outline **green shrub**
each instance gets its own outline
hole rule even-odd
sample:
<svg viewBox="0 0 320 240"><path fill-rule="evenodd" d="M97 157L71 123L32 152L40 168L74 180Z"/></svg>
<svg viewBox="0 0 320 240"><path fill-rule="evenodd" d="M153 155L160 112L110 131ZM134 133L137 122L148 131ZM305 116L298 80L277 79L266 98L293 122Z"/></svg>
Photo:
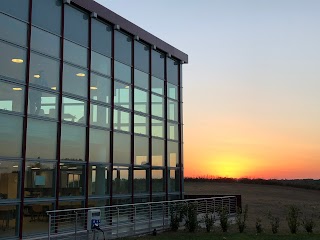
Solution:
<svg viewBox="0 0 320 240"><path fill-rule="evenodd" d="M255 224L257 234L258 234L262 233L263 229L262 228L262 220L259 218L257 218Z"/></svg>
<svg viewBox="0 0 320 240"><path fill-rule="evenodd" d="M297 233L299 225L300 225L300 217L301 213L300 208L294 205L290 205L288 208L288 211L286 219L291 233L293 234Z"/></svg>
<svg viewBox="0 0 320 240"><path fill-rule="evenodd" d="M307 218L308 217L304 217L303 221L302 219L302 224L305 229L308 233L312 233L313 231L313 229L315 226L316 225L313 217Z"/></svg>
<svg viewBox="0 0 320 240"><path fill-rule="evenodd" d="M197 204L195 203L189 203L187 206L186 216L186 220L185 224L186 230L187 228L189 232L195 232L198 227L197 214Z"/></svg>
<svg viewBox="0 0 320 240"><path fill-rule="evenodd" d="M177 204L170 206L170 227L172 231L177 231L179 228L180 222L182 221L183 217L183 212L182 214L183 209L181 205Z"/></svg>
<svg viewBox="0 0 320 240"><path fill-rule="evenodd" d="M268 213L268 218L270 222L271 226L272 233L274 234L278 233L278 230L280 225L280 221L279 217L276 217L271 214L271 212Z"/></svg>
<svg viewBox="0 0 320 240"><path fill-rule="evenodd" d="M248 214L248 205L245 205L245 208L243 212L241 208L239 208L237 209L236 222L238 226L239 232L242 233L243 233L245 228L246 228L246 222Z"/></svg>
<svg viewBox="0 0 320 240"><path fill-rule="evenodd" d="M211 215L213 214L209 214L207 212L203 218L204 223L205 223L207 233L208 232L210 232L213 227L215 220L213 216Z"/></svg>
<svg viewBox="0 0 320 240"><path fill-rule="evenodd" d="M223 232L227 232L230 225L229 223L228 214L228 208L225 206L221 206L218 210L220 226Z"/></svg>

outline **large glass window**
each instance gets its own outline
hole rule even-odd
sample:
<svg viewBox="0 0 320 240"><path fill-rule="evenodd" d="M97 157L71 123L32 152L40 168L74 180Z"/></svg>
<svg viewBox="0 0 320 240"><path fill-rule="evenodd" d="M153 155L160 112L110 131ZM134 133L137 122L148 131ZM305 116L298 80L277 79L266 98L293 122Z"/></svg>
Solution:
<svg viewBox="0 0 320 240"><path fill-rule="evenodd" d="M105 195L109 194L109 171L108 166L104 165L90 165L89 172L89 186L88 191L89 195Z"/></svg>
<svg viewBox="0 0 320 240"><path fill-rule="evenodd" d="M0 199L15 199L19 198L19 194L20 190L19 189L21 165L21 161L10 161L0 160L0 170L1 168L0 175Z"/></svg>
<svg viewBox="0 0 320 240"><path fill-rule="evenodd" d="M78 95L85 97L87 97L87 92L88 82L87 71L82 69L71 66L67 64L64 64L63 79L63 91L66 92Z"/></svg>
<svg viewBox="0 0 320 240"><path fill-rule="evenodd" d="M51 0L47 1L41 0L33 0L32 11L32 24L33 24L56 34L60 35L61 31L61 9L62 1L60 0Z"/></svg>
<svg viewBox="0 0 320 240"><path fill-rule="evenodd" d="M71 40L80 44L84 46L88 46L88 42L89 18L88 14L85 13L77 9L67 5L66 4L64 10L65 8L64 30L64 34L65 38Z"/></svg>
<svg viewBox="0 0 320 240"><path fill-rule="evenodd" d="M28 110L28 114L37 115L39 116L52 118L56 119L58 116L58 95L53 94L38 90L31 88L29 88L29 97Z"/></svg>
<svg viewBox="0 0 320 240"><path fill-rule="evenodd" d="M8 111L21 112L21 114L24 110L24 86L17 85L15 84L11 84L4 82L0 81L0 109Z"/></svg>
<svg viewBox="0 0 320 240"><path fill-rule="evenodd" d="M69 41L65 40L64 41L64 61L66 61L83 67L87 68L88 64L87 65L88 52L87 48L85 48L79 45Z"/></svg>
<svg viewBox="0 0 320 240"><path fill-rule="evenodd" d="M91 40L92 49L102 54L110 57L111 55L112 30L111 26L105 24L95 19L92 19L91 22L92 39Z"/></svg>
<svg viewBox="0 0 320 240"><path fill-rule="evenodd" d="M66 124L62 124L61 135L61 160L66 160L83 161L85 160L86 138L86 128L84 127L70 125Z"/></svg>
<svg viewBox="0 0 320 240"><path fill-rule="evenodd" d="M134 117L134 133L148 135L149 133L149 118L147 117L135 114Z"/></svg>
<svg viewBox="0 0 320 240"><path fill-rule="evenodd" d="M155 192L164 192L165 190L165 170L161 169L153 169L152 172L152 191Z"/></svg>
<svg viewBox="0 0 320 240"><path fill-rule="evenodd" d="M168 191L171 192L176 192L180 191L180 176L179 169L175 169L173 170L169 170L169 174Z"/></svg>
<svg viewBox="0 0 320 240"><path fill-rule="evenodd" d="M175 85L168 83L167 84L167 93L168 97L173 99L178 100L178 87Z"/></svg>
<svg viewBox="0 0 320 240"><path fill-rule="evenodd" d="M137 165L148 165L149 163L149 139L145 137L137 136L135 136L134 139L134 164Z"/></svg>
<svg viewBox="0 0 320 240"><path fill-rule="evenodd" d="M59 61L54 60L40 55L39 54L31 53L30 64L30 83L39 86L46 88L49 88L53 90L59 90L59 73L60 65Z"/></svg>
<svg viewBox="0 0 320 240"><path fill-rule="evenodd" d="M134 110L140 112L144 113L148 113L149 111L149 103L148 92L143 91L135 88L134 91Z"/></svg>
<svg viewBox="0 0 320 240"><path fill-rule="evenodd" d="M135 169L134 167L134 193L136 194L141 193L145 193L149 192L149 187L150 171L149 169L141 168L136 167Z"/></svg>
<svg viewBox="0 0 320 240"><path fill-rule="evenodd" d="M120 80L126 82L130 84L131 82L131 67L129 66L116 61L113 63L115 64L114 69L114 75L115 79Z"/></svg>
<svg viewBox="0 0 320 240"><path fill-rule="evenodd" d="M178 74L178 70L179 64L178 62L173 60L174 59L167 58L167 81L173 84L178 85L179 81Z"/></svg>
<svg viewBox="0 0 320 240"><path fill-rule="evenodd" d="M179 137L178 124L176 124L168 122L167 131L168 137L167 135L168 139L175 140L179 140Z"/></svg>
<svg viewBox="0 0 320 240"><path fill-rule="evenodd" d="M167 103L168 104L167 111L167 115L168 113L167 117L168 119L174 121L178 121L178 112L179 114L178 106L178 102L172 100L168 100Z"/></svg>
<svg viewBox="0 0 320 240"><path fill-rule="evenodd" d="M134 63L136 68L137 68L147 73L149 73L149 64L150 66L149 59L150 47L146 45L139 42L135 41L135 54L134 58L135 62Z"/></svg>
<svg viewBox="0 0 320 240"><path fill-rule="evenodd" d="M164 81L158 78L154 77L152 77L151 90L152 92L157 93L163 95L164 95Z"/></svg>
<svg viewBox="0 0 320 240"><path fill-rule="evenodd" d="M57 123L53 122L37 120L28 118L27 139L27 158L40 159L56 159L57 132Z"/></svg>
<svg viewBox="0 0 320 240"><path fill-rule="evenodd" d="M94 104L91 104L90 111L91 111L90 116L90 124L92 125L109 128L110 126L110 113L109 115L110 109L111 108Z"/></svg>
<svg viewBox="0 0 320 240"><path fill-rule="evenodd" d="M5 215L4 219L1 219L2 226L1 233L1 238L5 239L9 239L12 237L17 236L18 233L17 228L18 230L18 225L19 207L16 205L0 205L0 214L1 212L4 217Z"/></svg>
<svg viewBox="0 0 320 240"><path fill-rule="evenodd" d="M158 77L156 78L164 79L164 63L165 55L162 53L152 50L152 75Z"/></svg>
<svg viewBox="0 0 320 240"><path fill-rule="evenodd" d="M25 182L24 189L24 196L27 198L47 198L55 196L55 187L56 165L55 163L51 163L35 161L27 161L26 164Z"/></svg>
<svg viewBox="0 0 320 240"><path fill-rule="evenodd" d="M131 66L132 58L132 53L131 49L132 45L132 38L118 31L115 31L115 60L117 60L121 62Z"/></svg>
<svg viewBox="0 0 320 240"><path fill-rule="evenodd" d="M152 94L152 115L155 116L160 117L164 117L164 98L156 95Z"/></svg>
<svg viewBox="0 0 320 240"><path fill-rule="evenodd" d="M159 137L163 138L164 136L164 122L160 120L154 119L152 119L152 136Z"/></svg>
<svg viewBox="0 0 320 240"><path fill-rule="evenodd" d="M60 166L60 196L80 196L84 194L84 189L85 169L84 165L80 164L73 164L61 163Z"/></svg>
<svg viewBox="0 0 320 240"><path fill-rule="evenodd" d="M62 119L66 121L76 122L84 124L86 124L86 103L83 101L81 101L65 97L63 97L62 106Z"/></svg>
<svg viewBox="0 0 320 240"><path fill-rule="evenodd" d="M166 164L170 167L175 167L179 166L179 143L175 142L168 141L167 143L168 149L168 164Z"/></svg>
<svg viewBox="0 0 320 240"><path fill-rule="evenodd" d="M4 40L18 44L24 46L26 46L27 40L27 24L25 23L10 17L1 13L0 14L0 30L1 34L0 38Z"/></svg>
<svg viewBox="0 0 320 240"><path fill-rule="evenodd" d="M135 69L134 72L134 82L135 86L137 86L141 88L149 90L149 75L141 71Z"/></svg>
<svg viewBox="0 0 320 240"><path fill-rule="evenodd" d="M119 164L129 164L131 163L130 152L131 140L131 136L128 134L119 133L115 132L114 135L114 143L113 148L114 146L113 157L113 162Z"/></svg>
<svg viewBox="0 0 320 240"><path fill-rule="evenodd" d="M115 82L114 85L114 103L116 106L120 106L126 108L131 109L131 86L117 82Z"/></svg>
<svg viewBox="0 0 320 240"><path fill-rule="evenodd" d="M0 156L7 157L21 157L22 143L23 122L23 118L21 117L13 116L4 114L0 114Z"/></svg>
<svg viewBox="0 0 320 240"><path fill-rule="evenodd" d="M0 63L0 75L18 80L25 81L26 77L26 50L19 48L13 46L2 42L0 42L0 50L1 54Z"/></svg>
<svg viewBox="0 0 320 240"><path fill-rule="evenodd" d="M97 75L98 74L91 74L91 80L90 93L90 97L93 101L94 100L106 103L110 103L111 101L111 79Z"/></svg>
<svg viewBox="0 0 320 240"><path fill-rule="evenodd" d="M108 131L95 129L91 128L90 131L90 148L89 160L90 162L107 163L110 161L110 132Z"/></svg>
<svg viewBox="0 0 320 240"><path fill-rule="evenodd" d="M28 21L29 6L29 1L25 0L21 1L22 0L12 0L8 1L2 1L0 5L0 11L4 12L8 14L23 20L26 21Z"/></svg>
<svg viewBox="0 0 320 240"><path fill-rule="evenodd" d="M131 117L129 112L126 112L118 110L114 110L114 129L130 132L131 122Z"/></svg>
<svg viewBox="0 0 320 240"><path fill-rule="evenodd" d="M152 141L152 166L165 166L165 158L164 156L165 142L164 140L156 139L153 138Z"/></svg>
<svg viewBox="0 0 320 240"><path fill-rule="evenodd" d="M113 166L113 182L112 180L113 188L113 194L129 194L131 191L131 184L129 181L130 178L131 180L130 173L130 169L129 167L119 166Z"/></svg>
<svg viewBox="0 0 320 240"><path fill-rule="evenodd" d="M45 31L39 29L35 27L32 27L31 42L31 49L38 51L42 53L50 55L59 58L60 54L60 38L55 35L49 33Z"/></svg>
<svg viewBox="0 0 320 240"><path fill-rule="evenodd" d="M108 76L111 76L111 59L102 55L92 51L91 54L91 70Z"/></svg>

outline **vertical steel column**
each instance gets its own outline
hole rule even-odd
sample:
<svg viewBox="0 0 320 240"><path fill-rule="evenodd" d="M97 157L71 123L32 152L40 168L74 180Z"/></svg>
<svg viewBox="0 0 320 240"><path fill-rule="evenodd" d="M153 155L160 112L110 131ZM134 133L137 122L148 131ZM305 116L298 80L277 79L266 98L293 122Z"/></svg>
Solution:
<svg viewBox="0 0 320 240"><path fill-rule="evenodd" d="M24 186L25 178L26 152L27 130L28 120L27 122L28 110L28 105L29 87L30 78L29 76L30 70L30 66L31 44L31 36L32 14L32 0L29 0L28 18L29 26L28 24L27 43L27 51L26 72L26 80L25 95L24 99L25 103L24 108L23 129L22 155L21 174L20 196L21 201L20 205L19 214L19 224L18 222L19 229L18 233L19 237L19 239L22 239L23 222L24 212L23 213L24 205Z"/></svg>
<svg viewBox="0 0 320 240"><path fill-rule="evenodd" d="M132 170L131 178L132 176L131 183L131 202L134 203L134 65L135 67L134 60L134 42L135 42L134 38L132 38L131 51L131 87L131 105L132 109L131 114L131 144L130 148L131 154L131 172Z"/></svg>
<svg viewBox="0 0 320 240"><path fill-rule="evenodd" d="M152 116L152 98L151 94L152 80L152 50L150 46L149 47L149 79L148 98L148 103L149 101L148 109L149 115L148 113L149 119L149 123L148 121L149 127L149 164L150 167L149 172L150 170L149 189L150 193L149 195L150 197L149 201L153 202L152 197L152 193L153 189L152 182L152 166L153 168L152 159Z"/></svg>
<svg viewBox="0 0 320 240"><path fill-rule="evenodd" d="M88 37L88 51L89 51L87 63L88 71L87 98L87 118L86 137L86 158L85 156L86 162L86 169L85 188L85 206L87 209L88 205L88 196L89 176L89 163L90 139L90 113L91 115L90 106L90 96L91 76L91 28L91 21L92 23L91 17L89 17L89 21L88 32L89 36Z"/></svg>
<svg viewBox="0 0 320 240"><path fill-rule="evenodd" d="M182 71L182 64L178 63L178 79L179 83L178 88L178 113L178 121L179 145L179 164L180 170L179 168L180 174L180 199L184 198L183 197L183 180L184 182L183 173L183 128L182 109L183 111L182 104Z"/></svg>
<svg viewBox="0 0 320 240"><path fill-rule="evenodd" d="M61 19L61 28L60 49L60 63L59 84L59 98L58 119L57 146L57 159L56 190L56 209L60 208L59 207L59 198L60 182L60 178L61 170L60 172L61 152L61 139L62 119L62 98L63 78L63 69L64 49L64 40L63 42L64 36L64 9L65 5L63 4L62 3L61 12L62 10Z"/></svg>
<svg viewBox="0 0 320 240"><path fill-rule="evenodd" d="M165 188L166 194L166 201L168 201L169 184L169 180L170 174L168 170L168 160L169 162L168 155L168 130L167 111L167 57L165 54L164 61L164 74L165 78L164 83L164 108L165 130L164 136L165 142L165 182L166 190Z"/></svg>

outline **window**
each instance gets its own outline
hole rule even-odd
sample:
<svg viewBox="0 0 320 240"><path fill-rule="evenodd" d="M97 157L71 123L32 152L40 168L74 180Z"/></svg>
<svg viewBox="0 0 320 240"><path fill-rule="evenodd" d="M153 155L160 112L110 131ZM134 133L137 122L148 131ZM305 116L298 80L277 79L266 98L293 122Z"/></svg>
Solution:
<svg viewBox="0 0 320 240"><path fill-rule="evenodd" d="M87 71L82 69L71 66L67 64L64 64L63 79L63 91L66 92L73 94L78 95L85 97L87 97L88 78L88 74Z"/></svg>
<svg viewBox="0 0 320 240"><path fill-rule="evenodd" d="M8 1L2 1L0 5L0 11L4 12L15 17L16 17L25 21L28 21L29 3L29 1L27 0L12 0Z"/></svg>
<svg viewBox="0 0 320 240"><path fill-rule="evenodd" d="M126 84L123 84L118 82L114 82L114 104L117 106L122 106L120 107L131 109L131 86Z"/></svg>
<svg viewBox="0 0 320 240"><path fill-rule="evenodd" d="M165 142L164 140L156 139L153 138L152 141L152 166L165 166L165 158L164 156Z"/></svg>
<svg viewBox="0 0 320 240"><path fill-rule="evenodd" d="M87 48L85 48L79 45L69 41L65 40L64 41L64 61L71 63L87 68L88 64L87 65L88 52Z"/></svg>
<svg viewBox="0 0 320 240"><path fill-rule="evenodd" d="M148 138L139 136L135 136L134 139L134 164L137 165L149 165L149 140Z"/></svg>
<svg viewBox="0 0 320 240"><path fill-rule="evenodd" d="M0 25L1 39L18 44L19 45L26 46L27 42L27 24L23 22L17 20L13 18L7 16L1 13L0 14Z"/></svg>
<svg viewBox="0 0 320 240"><path fill-rule="evenodd" d="M119 166L113 166L113 182L112 180L113 188L113 194L127 194L131 193L131 189L130 176L129 178L130 173L130 169L129 167Z"/></svg>
<svg viewBox="0 0 320 240"><path fill-rule="evenodd" d="M180 176L179 169L174 169L176 170L169 170L169 174L168 191L171 192L176 192L180 191Z"/></svg>
<svg viewBox="0 0 320 240"><path fill-rule="evenodd" d="M87 119L86 110L86 103L82 101L77 100L65 97L63 97L62 106L62 119L66 121L76 122L79 123L86 124Z"/></svg>
<svg viewBox="0 0 320 240"><path fill-rule="evenodd" d="M129 112L126 112L118 110L114 110L114 129L120 130L123 131L130 132L131 126L131 117Z"/></svg>
<svg viewBox="0 0 320 240"><path fill-rule="evenodd" d="M134 133L148 135L149 133L149 118L147 117L135 114L134 117Z"/></svg>
<svg viewBox="0 0 320 240"><path fill-rule="evenodd" d="M130 84L131 82L131 67L116 61L114 62L115 66L114 68L115 74L114 72L115 78L115 79L120 80L126 82Z"/></svg>
<svg viewBox="0 0 320 240"><path fill-rule="evenodd" d="M176 100L178 100L178 87L172 84L168 83L167 84L167 94L169 98Z"/></svg>
<svg viewBox="0 0 320 240"><path fill-rule="evenodd" d="M61 135L61 160L85 161L86 137L86 128L84 127L70 125L66 124L62 124Z"/></svg>
<svg viewBox="0 0 320 240"><path fill-rule="evenodd" d="M149 68L150 62L149 64L150 47L139 42L135 41L135 52L134 56L135 61L134 63L136 68L141 70L147 73L149 73Z"/></svg>
<svg viewBox="0 0 320 240"><path fill-rule="evenodd" d="M93 125L103 127L110 128L110 113L109 115L110 110L109 107L102 106L94 104L91 104L90 111L91 111L90 116L90 125Z"/></svg>
<svg viewBox="0 0 320 240"><path fill-rule="evenodd" d="M37 120L28 118L27 139L27 158L40 159L56 159L57 132L57 123L53 122Z"/></svg>
<svg viewBox="0 0 320 240"><path fill-rule="evenodd" d="M135 88L134 91L134 110L139 112L146 113L146 115L149 111L149 105L148 92L143 91Z"/></svg>
<svg viewBox="0 0 320 240"><path fill-rule="evenodd" d="M130 152L131 141L131 137L129 134L125 134L116 132L114 132L114 143L113 162L116 164L129 164L131 163Z"/></svg>
<svg viewBox="0 0 320 240"><path fill-rule="evenodd" d="M135 86L137 86L144 89L149 90L149 75L145 73L135 69L134 72L134 82Z"/></svg>
<svg viewBox="0 0 320 240"><path fill-rule="evenodd" d="M165 171L162 169L153 169L152 172L152 191L155 192L164 192L165 190Z"/></svg>
<svg viewBox="0 0 320 240"><path fill-rule="evenodd" d="M35 89L30 87L29 89L29 93L28 114L57 119L58 115L58 95L53 94L38 90Z"/></svg>
<svg viewBox="0 0 320 240"><path fill-rule="evenodd" d="M70 164L60 163L60 191L59 191L61 196L80 196L84 194L84 189L85 169L84 165L80 164Z"/></svg>
<svg viewBox="0 0 320 240"><path fill-rule="evenodd" d="M88 189L89 195L105 195L109 194L110 187L109 186L109 169L107 165L90 165L89 172L89 184Z"/></svg>
<svg viewBox="0 0 320 240"><path fill-rule="evenodd" d="M61 31L61 9L62 1L60 0L51 0L47 1L41 0L33 0L32 11L32 24L33 24L56 34L60 35Z"/></svg>
<svg viewBox="0 0 320 240"><path fill-rule="evenodd" d="M18 48L11 45L0 42L0 50L1 54L0 63L0 75L18 80L25 81L26 77L26 50L22 49L23 48Z"/></svg>
<svg viewBox="0 0 320 240"><path fill-rule="evenodd" d="M92 51L91 54L91 70L108 76L111 76L111 59L102 55Z"/></svg>
<svg viewBox="0 0 320 240"><path fill-rule="evenodd" d="M168 141L167 143L168 145L168 164L166 164L170 167L175 167L179 166L179 143L175 142Z"/></svg>
<svg viewBox="0 0 320 240"><path fill-rule="evenodd" d="M92 49L97 52L106 56L112 57L111 56L111 52L112 52L111 48L112 36L112 27L92 18L91 22L92 40L91 38Z"/></svg>
<svg viewBox="0 0 320 240"><path fill-rule="evenodd" d="M167 101L168 106L167 111L168 116L167 116L169 120L176 121L178 121L178 112L179 114L178 106L178 102L170 100Z"/></svg>
<svg viewBox="0 0 320 240"><path fill-rule="evenodd" d="M167 81L175 85L178 85L179 83L178 71L179 63L173 59L167 58Z"/></svg>
<svg viewBox="0 0 320 240"><path fill-rule="evenodd" d="M0 114L0 156L5 157L21 157L22 146L23 118L21 117L13 116L4 114Z"/></svg>
<svg viewBox="0 0 320 240"><path fill-rule="evenodd" d="M134 192L135 194L142 193L148 193L149 191L150 169L140 168L136 167L135 169L134 167Z"/></svg>
<svg viewBox="0 0 320 240"><path fill-rule="evenodd" d="M4 82L0 81L0 109L3 110L17 112L23 113L24 111L24 94L25 90L24 86L17 85L15 84L11 84Z"/></svg>
<svg viewBox="0 0 320 240"><path fill-rule="evenodd" d="M157 93L163 95L164 95L164 81L158 78L154 77L152 77L151 90L152 92Z"/></svg>
<svg viewBox="0 0 320 240"><path fill-rule="evenodd" d="M91 128L90 131L90 138L89 143L90 141L90 146L89 151L90 149L89 160L91 162L104 163L108 163L110 160L110 132L108 131L95 129Z"/></svg>
<svg viewBox="0 0 320 240"><path fill-rule="evenodd" d="M10 216L9 225L4 225L3 229L1 232L1 238L6 239L10 239L11 237L16 238L18 238L13 236L17 236L18 232L15 230L18 228L19 206L17 205L0 205L0 212L4 213L8 216ZM2 220L1 219L1 223L3 223L6 221Z"/></svg>
<svg viewBox="0 0 320 240"><path fill-rule="evenodd" d="M174 140L177 140L178 142L179 138L178 124L176 124L168 122L167 131L168 137L167 135L168 139Z"/></svg>
<svg viewBox="0 0 320 240"><path fill-rule="evenodd" d="M164 117L164 101L163 97L162 97L152 94L152 115L155 116L160 117Z"/></svg>
<svg viewBox="0 0 320 240"><path fill-rule="evenodd" d="M21 162L19 161L10 161L0 160L1 171L0 176L0 192L1 200L4 199L15 199L19 198L19 194L20 190L19 189L21 166ZM1 210L1 205L0 208Z"/></svg>
<svg viewBox="0 0 320 240"><path fill-rule="evenodd" d="M110 103L111 101L111 79L94 74L91 74L91 80L90 93L90 97L93 101L94 100L106 103Z"/></svg>
<svg viewBox="0 0 320 240"><path fill-rule="evenodd" d="M165 55L162 53L152 50L152 75L158 78L163 79L164 79L164 63Z"/></svg>
<svg viewBox="0 0 320 240"><path fill-rule="evenodd" d="M130 66L131 66L131 62L132 60L131 56L132 52L132 38L118 31L115 31L115 60L117 60Z"/></svg>
<svg viewBox="0 0 320 240"><path fill-rule="evenodd" d="M60 65L59 61L54 60L35 53L31 53L30 66L30 83L45 88L50 88L50 89L59 91L59 73Z"/></svg>
<svg viewBox="0 0 320 240"><path fill-rule="evenodd" d="M87 47L88 45L89 16L85 13L77 9L67 5L66 4L64 9L65 11L64 30L64 34L65 38L71 40L84 46Z"/></svg>
<svg viewBox="0 0 320 240"><path fill-rule="evenodd" d="M31 42L31 49L35 50L42 53L59 58L60 56L60 38L56 36L45 31L39 29L35 27L32 27Z"/></svg>
<svg viewBox="0 0 320 240"><path fill-rule="evenodd" d="M160 120L154 119L152 119L152 136L157 137L163 138L164 136L164 122Z"/></svg>
<svg viewBox="0 0 320 240"><path fill-rule="evenodd" d="M27 198L47 198L55 196L55 185L56 167L56 163L51 163L35 161L26 161L26 167L24 191L24 196Z"/></svg>

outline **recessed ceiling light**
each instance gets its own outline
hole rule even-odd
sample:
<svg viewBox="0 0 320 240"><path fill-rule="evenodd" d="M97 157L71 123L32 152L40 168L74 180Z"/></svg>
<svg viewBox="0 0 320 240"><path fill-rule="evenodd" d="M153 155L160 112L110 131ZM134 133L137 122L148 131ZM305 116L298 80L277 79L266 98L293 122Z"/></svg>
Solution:
<svg viewBox="0 0 320 240"><path fill-rule="evenodd" d="M83 73L77 73L76 76L80 77L84 77L87 76Z"/></svg>
<svg viewBox="0 0 320 240"><path fill-rule="evenodd" d="M35 78L40 78L41 76L39 74L35 74L34 77Z"/></svg>
<svg viewBox="0 0 320 240"><path fill-rule="evenodd" d="M19 166L18 165L14 165L13 168L18 168Z"/></svg>
<svg viewBox="0 0 320 240"><path fill-rule="evenodd" d="M90 89L93 90L97 90L98 88L94 86L91 86Z"/></svg>
<svg viewBox="0 0 320 240"><path fill-rule="evenodd" d="M12 62L17 63L23 63L25 61L22 59L12 59Z"/></svg>
<svg viewBox="0 0 320 240"><path fill-rule="evenodd" d="M52 90L56 90L58 88L55 87L51 87Z"/></svg>
<svg viewBox="0 0 320 240"><path fill-rule="evenodd" d="M17 91L21 91L23 89L21 88L12 88L12 90Z"/></svg>
<svg viewBox="0 0 320 240"><path fill-rule="evenodd" d="M130 88L128 87L130 86L125 86L126 89Z"/></svg>
<svg viewBox="0 0 320 240"><path fill-rule="evenodd" d="M77 167L69 167L68 170L77 170Z"/></svg>
<svg viewBox="0 0 320 240"><path fill-rule="evenodd" d="M33 167L30 169L35 170L40 170L40 168L38 167Z"/></svg>

